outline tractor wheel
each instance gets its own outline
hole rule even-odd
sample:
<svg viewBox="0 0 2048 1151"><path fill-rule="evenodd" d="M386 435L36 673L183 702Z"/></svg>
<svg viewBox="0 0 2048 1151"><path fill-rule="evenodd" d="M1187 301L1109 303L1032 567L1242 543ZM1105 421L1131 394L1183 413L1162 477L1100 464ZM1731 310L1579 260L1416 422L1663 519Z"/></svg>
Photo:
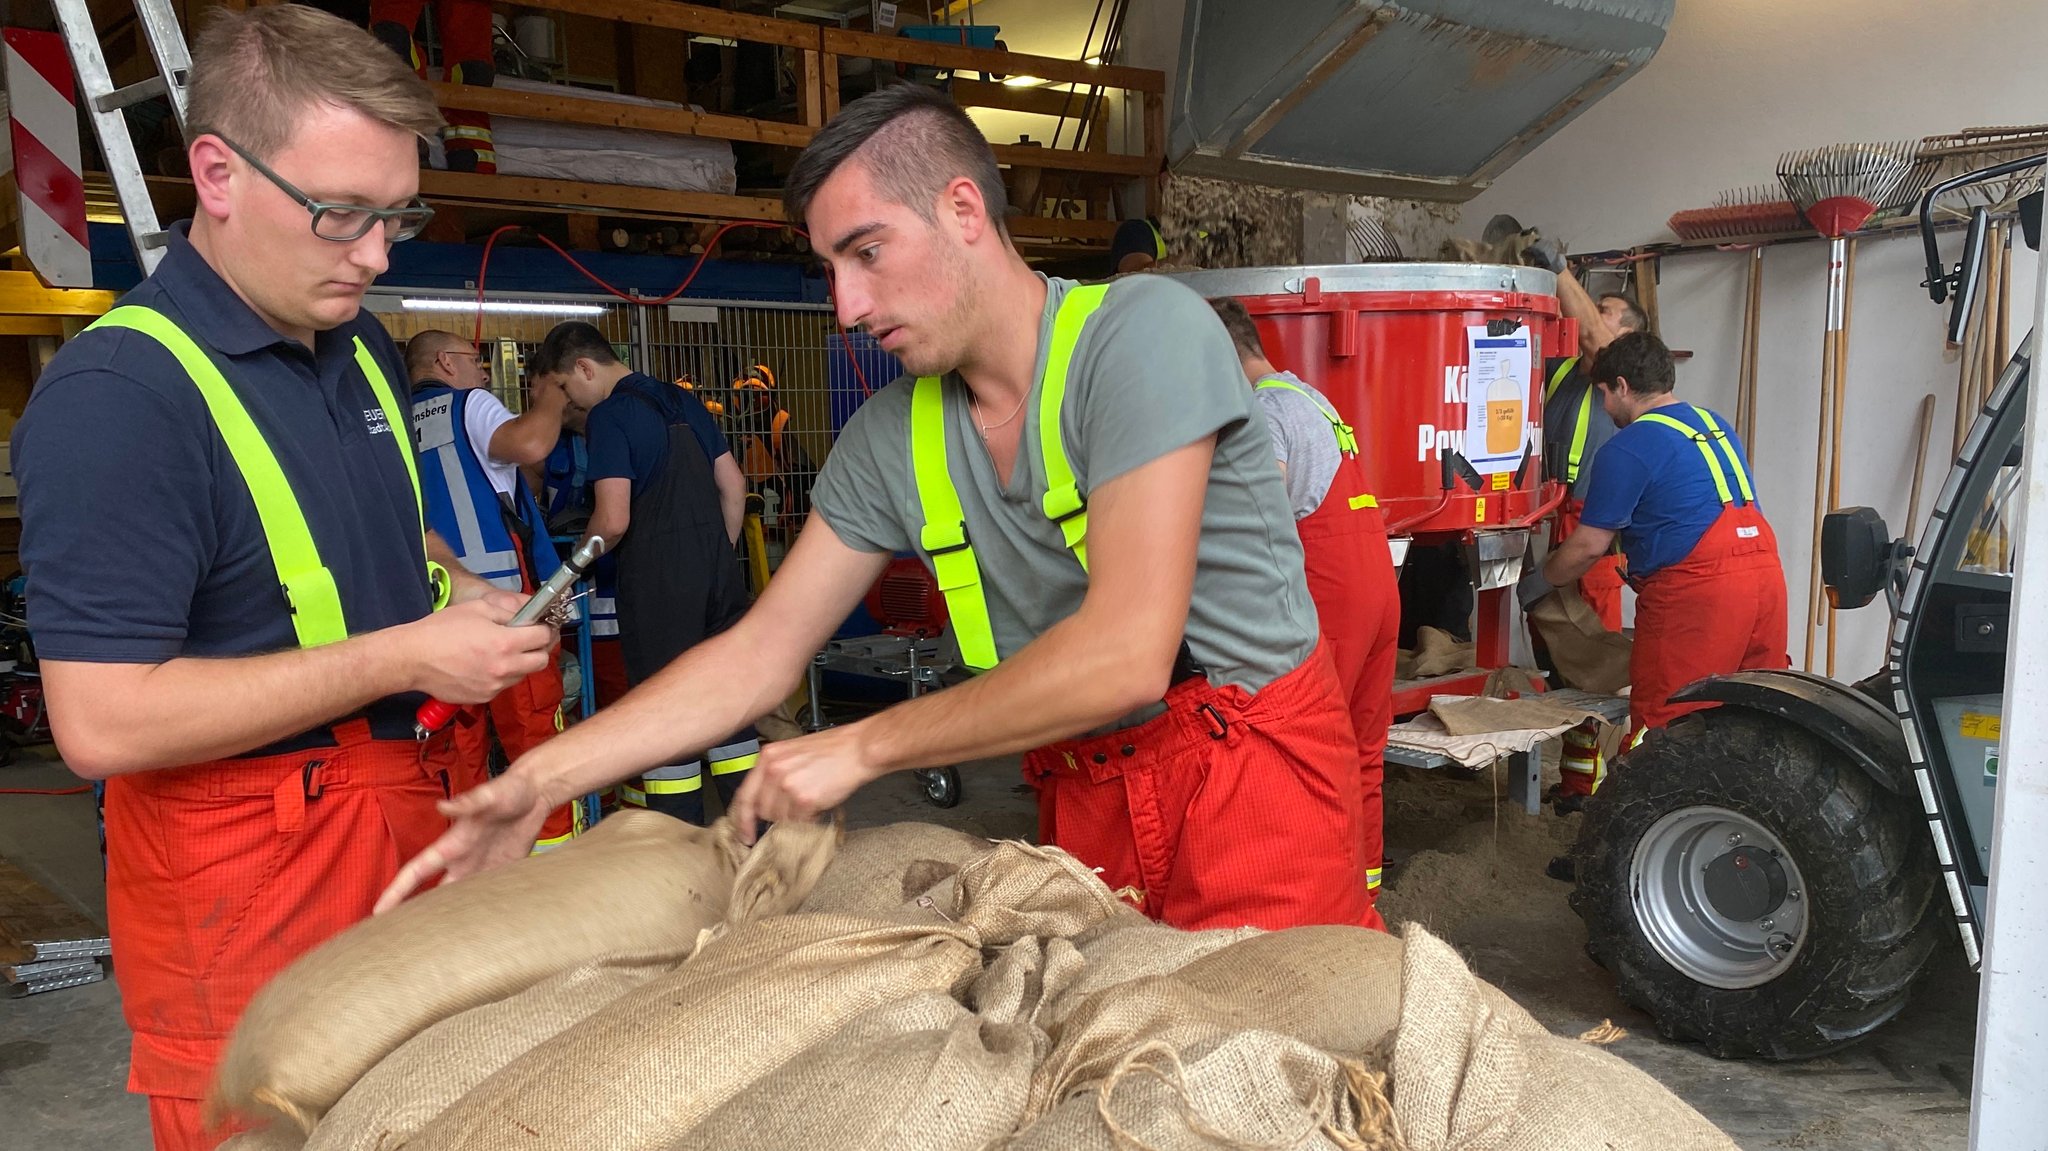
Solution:
<svg viewBox="0 0 2048 1151"><path fill-rule="evenodd" d="M1932 841L1911 797L1892 796L1838 750L1803 728L1757 713L1723 707L1683 717L1622 758L1590 803L1574 853L1578 886L1569 900L1588 928L1588 954L1614 974L1622 997L1651 1015L1666 1037L1701 1041L1715 1056L1796 1059L1821 1055L1865 1035L1898 1014L1938 938L1944 914Z"/></svg>

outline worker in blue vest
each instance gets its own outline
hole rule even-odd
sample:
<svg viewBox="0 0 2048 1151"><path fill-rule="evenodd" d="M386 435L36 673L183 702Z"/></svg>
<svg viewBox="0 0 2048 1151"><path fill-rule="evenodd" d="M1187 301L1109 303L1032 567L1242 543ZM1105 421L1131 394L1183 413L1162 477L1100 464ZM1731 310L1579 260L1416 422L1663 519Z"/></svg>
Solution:
<svg viewBox="0 0 2048 1151"><path fill-rule="evenodd" d="M516 416L489 389L489 362L474 342L445 330L427 329L407 341L406 366L412 385L412 423L421 463L421 484L431 526L451 547L464 568L500 589L530 595L560 563L537 502L519 470L544 459L560 432L566 397L558 386L535 385L527 411ZM476 762L487 762L492 732L511 760L562 730L562 683L554 652L544 667L458 721L455 738L462 755ZM576 832L577 805L565 804L552 814L536 845L542 850L561 844Z"/></svg>

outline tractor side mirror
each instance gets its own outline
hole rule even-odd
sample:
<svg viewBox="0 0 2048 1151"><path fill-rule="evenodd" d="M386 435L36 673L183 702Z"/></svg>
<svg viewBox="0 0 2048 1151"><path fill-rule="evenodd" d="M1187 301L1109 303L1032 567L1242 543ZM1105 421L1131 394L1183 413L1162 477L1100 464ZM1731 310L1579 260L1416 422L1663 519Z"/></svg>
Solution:
<svg viewBox="0 0 2048 1151"><path fill-rule="evenodd" d="M1957 272L1947 336L1949 345L1960 345L1977 295L1978 277L1985 254L1988 226L1988 210L1980 206L1974 209L1967 230L1960 264Z"/></svg>
<svg viewBox="0 0 2048 1151"><path fill-rule="evenodd" d="M1820 549L1823 580L1831 603L1840 610L1865 606L1889 585L1893 554L1890 533L1881 515L1870 507L1853 507L1828 513L1824 518Z"/></svg>

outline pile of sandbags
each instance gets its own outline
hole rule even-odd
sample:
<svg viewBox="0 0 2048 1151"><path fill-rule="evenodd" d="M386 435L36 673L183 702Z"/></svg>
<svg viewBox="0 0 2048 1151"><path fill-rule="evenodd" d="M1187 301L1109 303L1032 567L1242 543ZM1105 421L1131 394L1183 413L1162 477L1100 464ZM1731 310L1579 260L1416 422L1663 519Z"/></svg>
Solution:
<svg viewBox="0 0 2048 1151"><path fill-rule="evenodd" d="M1595 1046L1555 1036L1468 969L1452 949L1416 926L1399 938L1352 927L1185 932L1149 922L1120 903L1091 871L1058 849L983 841L919 824L852 833L815 884L793 883L743 916L711 915L679 961L618 964L597 957L416 1029L324 1111L304 1146L315 1151L473 1151L524 1145L556 1151L715 1151L722 1148L1060 1151L1205 1148L1330 1148L1336 1151L1727 1151L1734 1144L1662 1086ZM736 879L782 835L808 875L820 857L784 825L733 867ZM238 1081L276 1081L265 1062L249 1058ZM435 925L415 924L425 946Z"/></svg>

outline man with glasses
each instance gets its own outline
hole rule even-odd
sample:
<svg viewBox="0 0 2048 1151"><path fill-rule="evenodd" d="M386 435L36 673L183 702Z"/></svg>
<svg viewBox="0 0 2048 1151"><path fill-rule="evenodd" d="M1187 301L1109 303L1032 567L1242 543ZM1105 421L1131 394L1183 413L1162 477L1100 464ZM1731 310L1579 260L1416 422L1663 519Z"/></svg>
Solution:
<svg viewBox="0 0 2048 1151"><path fill-rule="evenodd" d="M210 1148L198 1106L223 1045L251 994L293 959L364 916L396 869L447 826L436 804L478 780L446 738L416 743L411 715L427 694L459 705L486 701L545 665L552 629L506 626L522 599L468 575L426 530L396 348L360 303L395 241L417 233L431 214L418 200L417 140L440 126L428 88L365 31L307 6L215 12L194 46L187 133L196 218L173 229L160 268L46 367L13 437L29 603L58 749L79 776L105 780L108 916L132 1047L129 1089L148 1096L157 1148Z"/></svg>
<svg viewBox="0 0 2048 1151"><path fill-rule="evenodd" d="M408 339L404 355L411 386L411 419L421 464L421 487L430 526L451 548L461 566L494 586L529 596L560 564L544 514L519 469L544 462L561 433L567 397L560 385L536 377L526 410L516 417L490 389L489 362L473 341L444 330L428 329ZM554 656L547 664L456 724L455 737L466 764L486 764L493 730L507 756L516 758L562 730L562 680ZM539 838L537 851L559 845L574 834L576 805L570 802L552 813Z"/></svg>

